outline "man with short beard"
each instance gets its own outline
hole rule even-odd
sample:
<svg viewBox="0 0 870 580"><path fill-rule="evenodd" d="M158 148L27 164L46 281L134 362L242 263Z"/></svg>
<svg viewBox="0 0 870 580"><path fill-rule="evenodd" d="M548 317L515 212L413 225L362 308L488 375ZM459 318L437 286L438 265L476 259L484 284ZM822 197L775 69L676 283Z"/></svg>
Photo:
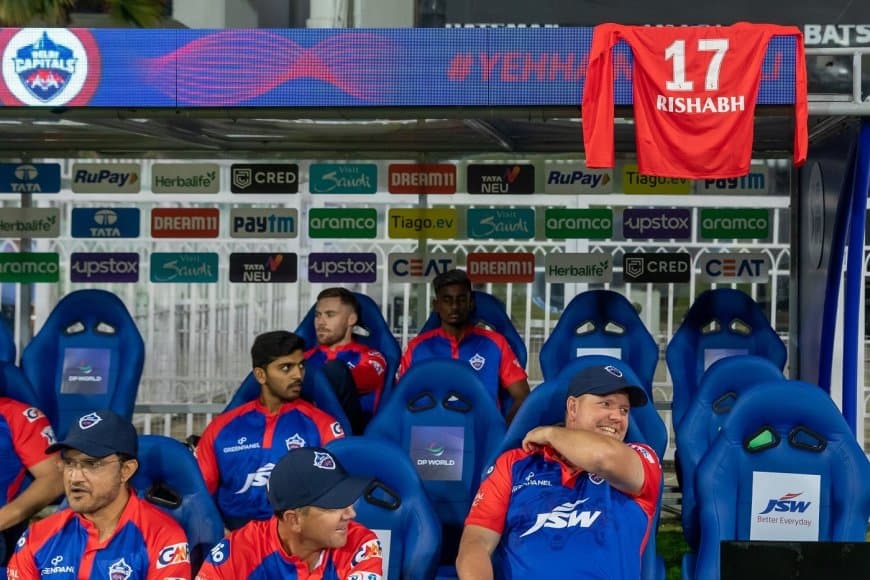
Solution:
<svg viewBox="0 0 870 580"><path fill-rule="evenodd" d="M141 578L151 580L191 577L188 543L184 531L176 521L156 507L138 497L128 484L138 468L138 436L132 424L109 410L99 410L82 416L74 423L65 439L48 447L47 453L62 451L58 464L63 476L63 483L69 507L31 525L19 541L8 568L8 577L21 580L60 575L72 578Z"/></svg>

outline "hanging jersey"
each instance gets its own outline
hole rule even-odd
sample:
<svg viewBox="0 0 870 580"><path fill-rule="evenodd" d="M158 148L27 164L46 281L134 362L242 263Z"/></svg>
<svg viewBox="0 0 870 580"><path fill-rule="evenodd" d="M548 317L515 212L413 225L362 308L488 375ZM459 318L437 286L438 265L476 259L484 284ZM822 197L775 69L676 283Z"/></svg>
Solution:
<svg viewBox="0 0 870 580"><path fill-rule="evenodd" d="M397 375L397 379L408 370L413 363L434 358L444 358L467 362L480 378L496 402L499 403L498 389L527 378L526 374L504 336L495 331L477 326L470 326L458 341L439 327L421 334L409 342L406 350L402 357Z"/></svg>
<svg viewBox="0 0 870 580"><path fill-rule="evenodd" d="M321 367L330 360L342 360L349 368L358 394L363 411L373 414L378 404L385 382L387 364L383 354L364 344L356 342L331 348L323 345L318 345L304 353L307 372Z"/></svg>
<svg viewBox="0 0 870 580"><path fill-rule="evenodd" d="M234 528L251 519L268 519L274 513L267 500L266 487L273 467L288 450L300 447L321 446L344 435L342 428L331 416L302 399L283 404L277 413L271 414L257 399L218 416L207 426L197 447L196 456L208 489L216 498L218 506L225 520Z"/></svg>
<svg viewBox="0 0 870 580"><path fill-rule="evenodd" d="M324 550L315 568L309 572L308 565L297 557L287 555L279 539L277 529L277 518L266 521L251 522L214 546L196 577L197 580L243 579L254 580L284 579L291 580L321 579L326 580L382 580L383 559L381 545L375 534L360 524L351 521L348 526L346 543L343 547Z"/></svg>
<svg viewBox="0 0 870 580"><path fill-rule="evenodd" d="M0 397L0 471L0 508L13 500L20 491L27 469L57 454L45 455L45 449L56 441L54 433L46 416L36 408L6 397Z"/></svg>
<svg viewBox="0 0 870 580"><path fill-rule="evenodd" d="M184 531L175 520L155 507L131 493L114 535L100 543L97 529L91 522L69 509L59 511L45 519L35 522L19 540L8 568L8 578L22 580L44 577L56 580L108 579L141 580L160 580L168 578L191 578L188 544Z"/></svg>
<svg viewBox="0 0 870 580"><path fill-rule="evenodd" d="M611 50L621 39L631 47L634 63L632 75L638 169L641 174L660 177L707 178L739 177L749 173L752 151L755 107L767 45L772 36L794 36L796 40L795 63L795 108L794 163L800 166L807 156L807 83L803 39L799 29L792 26L739 23L731 26L654 27L601 24L594 29L582 100L582 122L587 167L614 167L613 70Z"/></svg>
<svg viewBox="0 0 870 580"><path fill-rule="evenodd" d="M573 471L553 455L550 449L532 453L517 449L501 454L489 475L482 483L464 524L481 526L502 534L494 559L499 565L498 579L541 578L541 563L545 561L548 578L594 578L635 579L640 577L641 554L646 544L659 497L661 468L655 453L646 445L630 444L640 457L644 470L644 483L638 496L632 497L610 486L603 478L591 473Z"/></svg>

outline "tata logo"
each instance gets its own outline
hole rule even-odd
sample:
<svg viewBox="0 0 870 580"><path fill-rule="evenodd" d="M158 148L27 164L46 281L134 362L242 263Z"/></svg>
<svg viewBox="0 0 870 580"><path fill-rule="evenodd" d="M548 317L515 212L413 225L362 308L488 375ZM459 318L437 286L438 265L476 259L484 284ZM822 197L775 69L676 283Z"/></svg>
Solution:
<svg viewBox="0 0 870 580"><path fill-rule="evenodd" d="M434 277L455 267L455 254L433 254L393 253L388 256L388 274L390 282L425 283L431 281Z"/></svg>
<svg viewBox="0 0 870 580"><path fill-rule="evenodd" d="M541 513L537 514L536 520L532 527L519 536L522 537L528 536L537 532L543 528L562 529L576 527L587 528L593 525L602 512L598 510L593 511L576 509L589 499L585 498L574 502L567 502L559 505L549 512Z"/></svg>
<svg viewBox="0 0 870 580"><path fill-rule="evenodd" d="M798 501L794 499L798 497L804 492L788 493L779 498L770 499L767 505L763 511L759 512L759 515L767 514L773 511L777 512L804 513L810 506L812 502L808 501Z"/></svg>
<svg viewBox="0 0 870 580"><path fill-rule="evenodd" d="M0 45L5 45L2 57L2 76L9 94L1 90L3 104L15 106L27 105L32 106L84 105L89 101L97 87L100 64L99 53L92 35L84 30L32 28L34 29L6 30L0 40ZM88 82L91 71L95 78Z"/></svg>
<svg viewBox="0 0 870 580"><path fill-rule="evenodd" d="M242 494L254 487L264 487L268 485L269 479L274 468L275 464L270 462L257 469L255 472L247 474L244 484L235 494Z"/></svg>
<svg viewBox="0 0 870 580"><path fill-rule="evenodd" d="M41 163L25 164L4 163L0 165L0 191L14 193L56 193L60 191L61 182L60 165L55 163Z"/></svg>
<svg viewBox="0 0 870 580"><path fill-rule="evenodd" d="M72 220L71 233L73 238L135 238L139 236L140 230L140 210L136 208L73 208L71 216Z"/></svg>
<svg viewBox="0 0 870 580"><path fill-rule="evenodd" d="M90 164L74 163L72 171L71 188L74 193L138 193L140 189L140 167L136 164Z"/></svg>
<svg viewBox="0 0 870 580"><path fill-rule="evenodd" d="M310 282L335 283L371 283L377 280L377 257L375 253L310 253L309 258L308 278Z"/></svg>

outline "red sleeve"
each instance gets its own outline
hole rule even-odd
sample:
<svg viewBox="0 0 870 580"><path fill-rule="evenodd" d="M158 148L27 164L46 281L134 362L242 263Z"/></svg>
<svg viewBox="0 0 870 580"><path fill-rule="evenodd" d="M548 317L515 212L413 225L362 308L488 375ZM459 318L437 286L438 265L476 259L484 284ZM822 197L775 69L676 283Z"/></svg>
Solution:
<svg viewBox="0 0 870 580"><path fill-rule="evenodd" d="M644 482L640 493L634 498L649 517L653 518L659 499L660 486L662 475L662 469L658 458L655 452L648 445L637 443L629 443L628 445L637 453L640 458L644 471Z"/></svg>
<svg viewBox="0 0 870 580"><path fill-rule="evenodd" d="M28 469L54 455L46 455L45 451L48 446L55 442L55 435L47 418L39 409L11 399L6 399L2 405L3 414L11 430L11 437L15 451L24 466Z"/></svg>
<svg viewBox="0 0 870 580"><path fill-rule="evenodd" d="M400 360L400 363L396 375L396 381L398 381L401 377L410 367L413 357L413 350L416 343L416 338L409 342Z"/></svg>
<svg viewBox="0 0 870 580"><path fill-rule="evenodd" d="M155 508L146 510L149 505L144 503L143 514L152 520L149 528L151 532L147 542L147 549L151 563L147 576L147 580L162 580L168 578L191 578L192 573L189 555L190 551L185 533L176 521Z"/></svg>
<svg viewBox="0 0 870 580"><path fill-rule="evenodd" d="M613 96L613 75L611 50L618 40L618 24L600 24L594 28L584 84L582 100L582 124L586 167L592 168L612 168L614 164L614 119Z"/></svg>
<svg viewBox="0 0 870 580"><path fill-rule="evenodd" d="M327 413L317 408L312 405L308 404L303 412L314 422L318 430L321 439L320 444L322 446L335 439L343 438L345 434L340 423Z"/></svg>
<svg viewBox="0 0 870 580"><path fill-rule="evenodd" d="M32 527L19 539L16 550L8 564L7 571L7 577L11 580L22 580L40 577L40 573L36 567L30 541Z"/></svg>
<svg viewBox="0 0 870 580"><path fill-rule="evenodd" d="M348 538L344 547L334 550L334 561L338 577L342 580L353 578L380 580L383 574L383 549L380 541L372 531L357 522L351 522L348 531Z"/></svg>
<svg viewBox="0 0 870 580"><path fill-rule="evenodd" d="M364 350L360 349L360 359L356 365L349 367L358 393L380 392L384 387L387 364L384 355L376 350Z"/></svg>
<svg viewBox="0 0 870 580"><path fill-rule="evenodd" d="M217 433L226 423L220 414L212 420L203 432L202 436L195 449L195 456L210 495L216 493L218 488L220 479L216 456L214 450L214 444Z"/></svg>
<svg viewBox="0 0 870 580"><path fill-rule="evenodd" d="M499 373L501 387L504 388L518 381L527 379L527 374L521 365L518 358L502 335L498 335L501 354Z"/></svg>
<svg viewBox="0 0 870 580"><path fill-rule="evenodd" d="M465 525L477 525L502 534L504 529L505 519L510 501L512 484L512 465L520 458L528 454L520 449L515 449L503 453L496 461L491 473L483 480L473 501L468 515L465 521Z"/></svg>

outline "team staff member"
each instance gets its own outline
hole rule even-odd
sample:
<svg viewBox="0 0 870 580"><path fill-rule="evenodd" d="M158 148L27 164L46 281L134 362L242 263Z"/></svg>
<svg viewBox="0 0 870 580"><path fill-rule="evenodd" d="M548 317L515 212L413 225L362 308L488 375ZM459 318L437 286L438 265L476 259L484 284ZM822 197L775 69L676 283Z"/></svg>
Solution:
<svg viewBox="0 0 870 580"><path fill-rule="evenodd" d="M307 372L315 372L321 369L325 372L350 422L355 434L362 434L365 426L377 407L384 387L387 363L383 354L372 348L354 340L353 329L360 321L360 310L358 300L352 292L344 288L334 287L325 289L319 293L315 307L314 323L318 344L305 353Z"/></svg>
<svg viewBox="0 0 870 580"><path fill-rule="evenodd" d="M234 530L252 519L267 520L272 513L266 497L265 488L274 465L289 450L299 447L324 445L330 441L344 436L341 426L334 418L300 398L304 373L304 343L301 337L286 331L272 331L257 336L251 348L253 374L262 387L259 398L217 416L206 428L196 448L196 456L209 491L214 494L227 527Z"/></svg>
<svg viewBox="0 0 870 580"><path fill-rule="evenodd" d="M12 549L30 517L63 493L63 484L61 474L56 468L57 454L47 456L44 449L55 442L53 430L44 414L38 409L7 397L0 397L0 529L3 533L0 539L0 565L4 564L12 553ZM32 483L19 494L25 476L28 472L33 478Z"/></svg>
<svg viewBox="0 0 870 580"><path fill-rule="evenodd" d="M276 465L271 476L268 495L274 514L269 521L255 521L232 533L214 547L197 575L197 580L237 579L262 580L278 578L293 579L343 580L350 579L381 580L383 564L381 545L374 533L353 520L355 512L352 506L370 483L369 479L349 476L335 457L324 448L298 448L287 453Z"/></svg>
<svg viewBox="0 0 870 580"><path fill-rule="evenodd" d="M437 275L433 281L435 296L431 307L440 317L441 327L420 334L409 342L400 363L397 379L409 369L413 363L432 358L446 358L466 361L479 376L498 404L498 387L506 389L513 399L513 404L507 416L509 422L530 391L526 373L504 336L493 330L476 325L470 318L474 305L471 283L466 273L458 268Z"/></svg>
<svg viewBox="0 0 870 580"><path fill-rule="evenodd" d="M647 541L659 496L661 468L654 451L646 445L622 443L628 429L629 407L646 404L646 392L625 380L620 370L612 366L598 366L581 370L569 383L564 427L550 426L535 428L526 435L521 448L503 453L479 489L466 520L456 565L461 580L494 578L492 556L497 551L498 578L527 579L544 577L636 579L640 577L641 555Z"/></svg>
<svg viewBox="0 0 870 580"><path fill-rule="evenodd" d="M69 507L33 524L19 541L8 568L9 579L27 580L42 577L67 578L154 579L191 578L188 544L185 533L176 521L156 507L139 498L127 484L138 468L138 438L133 424L108 410L101 410L84 415L73 424L66 439L49 447L48 452L61 451L59 466L63 473L63 483Z"/></svg>

